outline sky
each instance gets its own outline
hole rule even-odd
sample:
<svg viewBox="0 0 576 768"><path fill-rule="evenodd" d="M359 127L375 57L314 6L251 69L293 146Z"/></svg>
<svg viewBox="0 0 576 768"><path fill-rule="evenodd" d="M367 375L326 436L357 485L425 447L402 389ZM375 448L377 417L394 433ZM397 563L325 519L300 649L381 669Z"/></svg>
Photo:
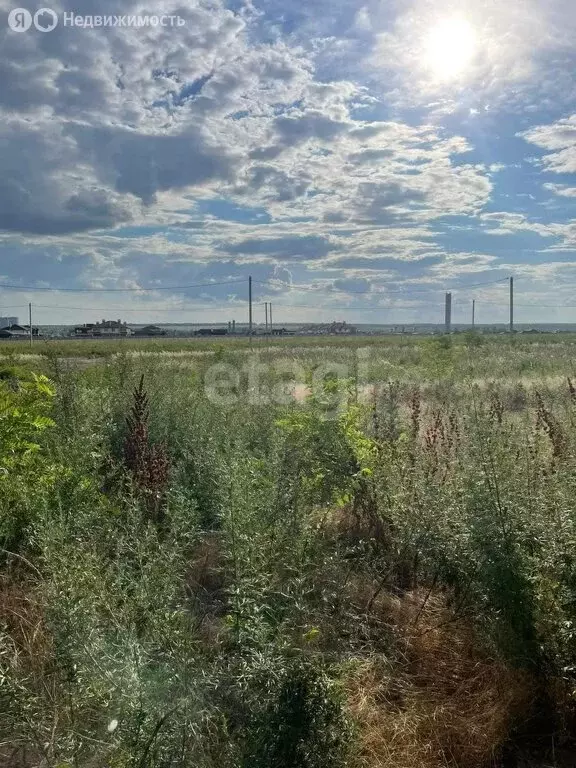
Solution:
<svg viewBox="0 0 576 768"><path fill-rule="evenodd" d="M59 18L53 31L9 29L8 18L15 5L0 2L0 315L25 315L31 301L36 324L70 324L118 317L133 323L247 320L248 277L252 275L255 321L264 321L264 301L273 302L275 323L342 320L372 323L442 322L445 290L453 292L453 321L468 322L473 298L479 324L507 321L508 276L514 275L517 322L576 322L576 6L572 0L237 0L134 2L130 0L72 0L50 5ZM64 15L160 15L180 17L182 25L84 27L64 24ZM20 5L34 14L39 6L24 0Z"/></svg>

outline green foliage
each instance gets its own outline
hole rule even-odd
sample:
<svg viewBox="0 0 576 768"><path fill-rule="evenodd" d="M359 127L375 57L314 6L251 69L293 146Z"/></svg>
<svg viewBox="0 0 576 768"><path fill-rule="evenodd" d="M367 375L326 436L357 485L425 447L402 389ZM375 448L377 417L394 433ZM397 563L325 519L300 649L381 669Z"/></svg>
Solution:
<svg viewBox="0 0 576 768"><path fill-rule="evenodd" d="M26 378L19 378L17 371L13 370L0 380L0 463L5 473L32 460L32 455L40 450L39 438L44 430L55 425L50 416L51 407L54 391L46 377L33 374Z"/></svg>
<svg viewBox="0 0 576 768"><path fill-rule="evenodd" d="M258 723L253 723L249 739L252 743L241 764L247 768L344 768L348 763L351 729L342 711L342 697L333 681L317 666L299 661L293 661L283 667L279 676L275 695Z"/></svg>
<svg viewBox="0 0 576 768"><path fill-rule="evenodd" d="M47 378L40 375L23 373L15 369L4 369L3 376L0 380L0 544L4 549L18 550L25 537L26 529L35 512L38 500L52 487L59 468L41 455L44 433L56 425L51 416L54 390Z"/></svg>
<svg viewBox="0 0 576 768"><path fill-rule="evenodd" d="M0 372L0 533L3 552L0 594L6 603L0 626L0 743L35 751L32 764L134 768L341 768L355 764L357 746L338 679L341 662L384 656L404 676L407 654L386 607L404 599L416 607L409 626L416 631L428 598L445 601L450 622L464 623L493 658L529 671L544 690L562 691L563 702L576 705L576 400L570 343L517 337L514 344L466 335L437 340L370 340L370 370L361 381L326 377L303 401L254 403L240 385L235 408L218 406L201 387L214 358L242 368L249 352L242 346L179 343L125 348L123 354L83 368L54 355L33 363L50 376L9 365ZM301 341L259 349L259 362L273 366L283 349L301 366L310 385L324 363L355 371L354 344L323 341L320 347ZM277 381L269 370L265 384Z"/></svg>
<svg viewBox="0 0 576 768"><path fill-rule="evenodd" d="M467 330L464 335L465 344L471 348L477 348L483 346L485 343L485 339L481 334L474 330Z"/></svg>
<svg viewBox="0 0 576 768"><path fill-rule="evenodd" d="M292 410L276 421L276 425L285 436L284 451L294 457L292 466L298 485L297 493L303 496L306 507L334 502L348 492L354 477L359 470L358 462L354 450L357 446L353 441L359 442L354 429L354 422L346 410L344 416L334 420L324 418L321 404L312 400L309 409Z"/></svg>

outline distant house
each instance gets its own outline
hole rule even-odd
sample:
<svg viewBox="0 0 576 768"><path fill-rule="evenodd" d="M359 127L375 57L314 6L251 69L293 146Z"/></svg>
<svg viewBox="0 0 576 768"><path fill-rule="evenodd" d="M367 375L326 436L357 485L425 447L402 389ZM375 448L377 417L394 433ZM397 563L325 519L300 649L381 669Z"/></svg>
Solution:
<svg viewBox="0 0 576 768"><path fill-rule="evenodd" d="M228 334L228 328L201 328L195 331L195 335L200 336L222 336Z"/></svg>
<svg viewBox="0 0 576 768"><path fill-rule="evenodd" d="M327 329L327 332L331 334L356 334L357 330L355 326L349 325L345 321L341 322L335 322L331 323Z"/></svg>
<svg viewBox="0 0 576 768"><path fill-rule="evenodd" d="M28 339L30 336L30 326L11 324L10 326L0 329L0 339ZM32 337L39 337L39 329L36 327L32 327Z"/></svg>
<svg viewBox="0 0 576 768"><path fill-rule="evenodd" d="M101 322L93 323L88 323L75 327L72 335L77 338L118 338L132 336L133 330L127 326L126 322L122 322L120 319L116 320L103 320Z"/></svg>
<svg viewBox="0 0 576 768"><path fill-rule="evenodd" d="M149 337L166 336L166 330L154 325L148 325L146 326L135 330L133 335L141 337L144 336Z"/></svg>
<svg viewBox="0 0 576 768"><path fill-rule="evenodd" d="M18 317L12 316L0 316L0 329L8 328L10 326L19 324L19 320Z"/></svg>

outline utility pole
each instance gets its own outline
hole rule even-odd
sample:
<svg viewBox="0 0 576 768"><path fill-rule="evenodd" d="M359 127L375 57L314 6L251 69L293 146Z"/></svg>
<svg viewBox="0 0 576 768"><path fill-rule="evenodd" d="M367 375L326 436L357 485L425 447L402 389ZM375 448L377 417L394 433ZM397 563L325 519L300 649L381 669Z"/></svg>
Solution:
<svg viewBox="0 0 576 768"><path fill-rule="evenodd" d="M252 311L252 278L253 277L249 276L248 280L248 284L249 314L249 336L252 340L252 329L253 321L252 316L253 318Z"/></svg>
<svg viewBox="0 0 576 768"><path fill-rule="evenodd" d="M269 302L269 325L270 333L271 335L273 331L272 324L272 304L273 303Z"/></svg>
<svg viewBox="0 0 576 768"><path fill-rule="evenodd" d="M32 305L33 304L29 303L29 334L30 346L32 346L33 341L32 320Z"/></svg>
<svg viewBox="0 0 576 768"><path fill-rule="evenodd" d="M472 300L472 329L476 328L475 327L475 300Z"/></svg>
<svg viewBox="0 0 576 768"><path fill-rule="evenodd" d="M514 331L514 297L513 278L512 275L509 279L509 328L511 335Z"/></svg>
<svg viewBox="0 0 576 768"><path fill-rule="evenodd" d="M267 335L268 331L268 302L266 302L264 303L265 307L265 332Z"/></svg>
<svg viewBox="0 0 576 768"><path fill-rule="evenodd" d="M450 292L447 292L445 296L445 333L450 334L451 332L451 320L452 300L452 296Z"/></svg>

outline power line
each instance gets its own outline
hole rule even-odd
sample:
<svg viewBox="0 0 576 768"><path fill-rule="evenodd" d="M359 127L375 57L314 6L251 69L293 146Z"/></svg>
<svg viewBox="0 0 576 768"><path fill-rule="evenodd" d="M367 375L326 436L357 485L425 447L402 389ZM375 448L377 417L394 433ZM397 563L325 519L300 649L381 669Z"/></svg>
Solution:
<svg viewBox="0 0 576 768"><path fill-rule="evenodd" d="M62 287L56 288L52 287L46 288L35 286L22 286L10 284L0 284L0 289L24 291L57 292L69 292L82 293L135 292L177 291L182 291L194 288L217 286L247 283L246 278L226 281L217 281L205 283L200 283L181 286L177 286L129 288L66 288Z"/></svg>
<svg viewBox="0 0 576 768"><path fill-rule="evenodd" d="M541 304L531 303L533 304L515 303L515 307L546 308L562 309L565 308L576 308L576 304L553 305Z"/></svg>
<svg viewBox="0 0 576 768"><path fill-rule="evenodd" d="M420 301L416 304L390 304L367 307L328 304L324 305L300 303L275 303L276 306L288 309L293 308L303 308L321 310L330 310L371 312L385 310L401 309L418 311L424 308L429 308L439 306L433 301ZM148 307L134 308L114 306L110 307L73 306L56 304L48 305L35 304L33 305L39 309L106 312L183 312L190 311L190 307ZM489 301L483 301L478 303L484 305L488 304L492 306L507 307L508 303ZM575 307L576 305L537 305L552 308ZM453 304L468 305L468 300L460 299L452 302ZM533 304L515 304L520 307L533 307ZM211 308L215 305L205 305L202 309ZM26 305L14 305L10 308L24 307ZM248 300L242 299L243 304ZM199 308L196 304L194 308Z"/></svg>
<svg viewBox="0 0 576 768"><path fill-rule="evenodd" d="M171 308L154 307L142 308L108 307L84 307L56 305L42 305L34 303L34 307L38 309L68 310L77 311L112 312L181 312L191 311L189 307ZM275 306L286 308L303 308L331 310L373 311L377 311L389 309L409 309L418 310L422 307L422 303L417 306L407 305L392 305L369 307L359 307L339 305L327 305L324 307L316 305L304 304L275 304ZM425 302L428 307L436 306L436 303L430 302ZM205 309L214 307L213 305L202 307Z"/></svg>
<svg viewBox="0 0 576 768"><path fill-rule="evenodd" d="M544 308L560 309L569 308L576 308L576 304L567 304L559 305L541 304L536 302L532 303L522 303L514 302L514 307L529 308L535 309ZM477 300L478 306L488 305L493 306L506 307L510 306L508 302L498 302L487 300ZM453 303L469 305L469 300L460 299Z"/></svg>
<svg viewBox="0 0 576 768"><path fill-rule="evenodd" d="M407 310L417 312L437 306L436 301L416 299L414 304L393 304L369 306L361 306L334 304L323 305L302 303L282 303L275 305L284 309L313 309L318 311L377 312L385 312L393 310ZM192 288L206 288L213 286L247 284L247 279L241 278L232 280L193 284L185 286L176 286L152 288L120 288L100 289L78 288L42 288L0 284L0 289L31 290L54 292L62 291L87 293L126 292L153 292L159 290L183 291ZM192 307L97 307L34 304L38 309L130 313L134 312L157 313L188 312ZM279 281L252 280L255 283L294 290L303 290L326 295L337 293L360 295L371 300L385 297L392 298L387 290L377 292L349 290L328 286L319 287L296 285ZM551 304L523 303L514 303L517 308L546 308L559 310L576 308L576 304ZM507 282L510 278L499 278L451 289L458 293L481 287ZM508 302L477 299L478 306L487 305L503 308L509 306ZM25 304L4 306L0 305L0 311L25 308ZM453 303L459 305L467 305L470 299L456 298ZM209 309L213 307L212 303L200 308L196 303L193 308ZM412 288L408 291L429 290L429 288L423 289ZM242 304L247 300L241 298Z"/></svg>
<svg viewBox="0 0 576 768"><path fill-rule="evenodd" d="M291 308L305 308L314 309L322 311L334 310L343 311L349 311L370 312L386 310L402 309L418 311L422 309L422 304L417 306L409 305L382 305L371 307L357 307L351 306L329 305L324 306L305 304L281 304L275 303L274 307ZM428 307L437 307L437 302L424 302Z"/></svg>
<svg viewBox="0 0 576 768"><path fill-rule="evenodd" d="M115 307L83 307L56 305L42 305L34 303L34 307L42 309L56 309L80 311L113 312L183 312L190 311L190 307L170 308L153 307L139 308ZM210 308L214 305L210 305Z"/></svg>
<svg viewBox="0 0 576 768"><path fill-rule="evenodd" d="M501 278L496 280L483 282L465 286L455 287L447 290L456 291L462 291L472 289L479 287L487 286L509 281L510 277Z"/></svg>
<svg viewBox="0 0 576 768"><path fill-rule="evenodd" d="M107 312L181 312L191 311L189 307L153 307L133 308L116 306L112 307L75 306L54 304L48 305L43 305L35 303L34 307L38 309ZM392 309L409 309L417 311L423 306L436 307L436 302L426 301L428 302L421 302L417 305L398 304L390 305L381 305L369 307L361 307L346 305L336 305L328 304L323 307L316 304L315 305L298 303L292 304L275 304L275 306L286 308L301 308L333 310L370 311L368 312ZM215 305L208 305L202 308L211 308ZM28 305L16 305L20 308ZM246 298L241 301L246 303ZM15 304L12 308L17 308Z"/></svg>
<svg viewBox="0 0 576 768"><path fill-rule="evenodd" d="M362 291L340 288L333 286L308 286L297 284L288 283L278 280L258 280L254 279L253 282L264 285L276 288L283 287L295 290L311 291L317 293L331 293L336 292L341 293L373 296L379 292L372 292L369 290ZM509 277L505 277L494 280L487 281L465 286L449 288L437 287L432 286L424 288L409 288L409 292L446 291L463 291L485 286L498 284L509 281ZM383 294L388 292L381 291Z"/></svg>
<svg viewBox="0 0 576 768"><path fill-rule="evenodd" d="M508 308L508 302L494 301L488 300L476 299L478 305L504 306ZM464 305L469 306L470 302L469 298L465 299L457 299L453 300L452 304L460 304Z"/></svg>
<svg viewBox="0 0 576 768"><path fill-rule="evenodd" d="M506 277L465 286L439 287L432 286L424 287L411 287L410 283L406 282L402 284L402 289L409 289L406 291L412 293L419 292L437 291L440 292L455 292L464 291L481 287L499 284L500 283L508 282L509 277Z"/></svg>
<svg viewBox="0 0 576 768"><path fill-rule="evenodd" d="M28 286L0 283L0 290L36 291L41 292L102 293L134 293L164 291L180 292L196 288L208 288L214 286L236 285L248 282L246 278L232 280L207 282L178 286L166 286L127 288L84 288ZM385 294L386 292L361 291L350 289L338 288L334 286L307 286L287 283L283 281L253 280L253 282L275 288L283 287L288 289L310 291L316 293L340 293L358 295L373 296L379 293ZM507 281L508 277L495 280L482 282L468 286L464 286L450 289L456 291L463 291ZM446 289L429 286L425 288L408 288L412 292L420 292L432 290L439 291Z"/></svg>
<svg viewBox="0 0 576 768"><path fill-rule="evenodd" d="M262 285L266 285L272 287L284 287L292 289L318 292L316 293L324 292L328 293L333 292L339 292L343 293L367 295L371 291L358 291L342 289L334 287L316 287L292 284L281 281L275 282L267 280L258 280L254 279L253 282Z"/></svg>

